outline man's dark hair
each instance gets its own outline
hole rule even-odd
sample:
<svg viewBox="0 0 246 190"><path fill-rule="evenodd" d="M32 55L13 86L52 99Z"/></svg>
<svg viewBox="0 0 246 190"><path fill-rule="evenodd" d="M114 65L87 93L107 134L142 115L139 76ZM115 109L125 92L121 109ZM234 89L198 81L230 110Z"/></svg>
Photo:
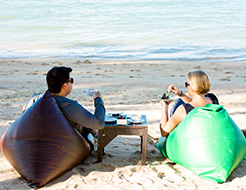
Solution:
<svg viewBox="0 0 246 190"><path fill-rule="evenodd" d="M63 67L54 67L50 70L48 72L46 76L46 80L48 87L49 90L53 93L59 93L61 90L62 85L67 82L68 82L70 76L70 72L72 72L72 69L70 67L66 67L62 66Z"/></svg>

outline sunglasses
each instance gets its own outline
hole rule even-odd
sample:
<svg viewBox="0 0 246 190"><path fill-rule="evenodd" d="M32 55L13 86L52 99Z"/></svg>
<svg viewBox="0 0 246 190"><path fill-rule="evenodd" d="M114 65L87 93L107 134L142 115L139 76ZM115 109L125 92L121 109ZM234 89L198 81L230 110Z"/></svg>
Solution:
<svg viewBox="0 0 246 190"><path fill-rule="evenodd" d="M73 84L74 83L74 79L72 77L71 79L66 82L66 83L71 82Z"/></svg>
<svg viewBox="0 0 246 190"><path fill-rule="evenodd" d="M185 86L186 88L191 85L187 82L185 82Z"/></svg>

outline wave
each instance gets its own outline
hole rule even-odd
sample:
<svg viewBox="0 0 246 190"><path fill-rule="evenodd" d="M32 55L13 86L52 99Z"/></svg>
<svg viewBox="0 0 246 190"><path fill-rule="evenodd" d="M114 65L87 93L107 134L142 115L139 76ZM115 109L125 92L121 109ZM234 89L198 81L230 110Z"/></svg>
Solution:
<svg viewBox="0 0 246 190"><path fill-rule="evenodd" d="M34 49L32 50L28 49L20 51L8 50L0 50L0 59L35 58L67 58L90 59L103 60L107 59L112 60L173 60L198 61L205 61L209 60L214 61L246 61L246 49L238 48L239 49L231 48L209 47L193 46L166 47L160 46L156 47L117 46L89 46L64 48L42 49Z"/></svg>

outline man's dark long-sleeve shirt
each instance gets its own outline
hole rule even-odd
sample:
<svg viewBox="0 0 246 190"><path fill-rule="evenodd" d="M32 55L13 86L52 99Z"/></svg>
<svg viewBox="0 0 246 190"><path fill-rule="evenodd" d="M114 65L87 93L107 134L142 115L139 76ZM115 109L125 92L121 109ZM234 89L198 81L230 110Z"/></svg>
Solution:
<svg viewBox="0 0 246 190"><path fill-rule="evenodd" d="M69 99L65 97L54 95L53 96L56 100L60 108L66 117L73 127L77 129L80 133L82 129L82 127L84 127L92 129L103 129L104 127L105 112L104 103L102 99L98 97L94 100L95 111L94 114L91 113L79 104L77 101Z"/></svg>

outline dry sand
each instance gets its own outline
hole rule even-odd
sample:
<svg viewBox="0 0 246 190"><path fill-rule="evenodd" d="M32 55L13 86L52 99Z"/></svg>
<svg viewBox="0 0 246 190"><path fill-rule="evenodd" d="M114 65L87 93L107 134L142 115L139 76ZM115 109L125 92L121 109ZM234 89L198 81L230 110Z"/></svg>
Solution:
<svg viewBox="0 0 246 190"><path fill-rule="evenodd" d="M20 116L22 107L30 96L36 92L44 93L46 89L45 75L48 70L54 66L70 66L74 70L71 76L75 79L74 89L68 98L75 99L90 111L94 110L92 101L86 94L86 88L95 87L103 93L107 113L122 111L126 113L139 113L147 115L149 131L147 154L147 166L141 166L139 163L141 159L140 148L140 138L132 136L119 136L106 147L102 163L96 163L96 151L86 161L65 174L46 185L43 189L114 189L135 189L222 189L246 189L246 157L232 173L224 184L218 184L200 178L190 171L179 165L171 162L163 156L155 146L156 141L160 135L159 130L159 123L161 108L156 96L166 90L168 85L172 83L185 91L184 83L187 79L187 71L201 69L209 74L213 86L211 92L215 93L226 110L241 129L246 129L245 117L246 111L246 64L239 62L207 62L135 61L125 61L117 62L109 61L99 62L80 60L53 59L47 60L30 60L0 60L0 102L1 106L0 115L0 135ZM16 189L20 190L31 189L0 152L0 189Z"/></svg>

